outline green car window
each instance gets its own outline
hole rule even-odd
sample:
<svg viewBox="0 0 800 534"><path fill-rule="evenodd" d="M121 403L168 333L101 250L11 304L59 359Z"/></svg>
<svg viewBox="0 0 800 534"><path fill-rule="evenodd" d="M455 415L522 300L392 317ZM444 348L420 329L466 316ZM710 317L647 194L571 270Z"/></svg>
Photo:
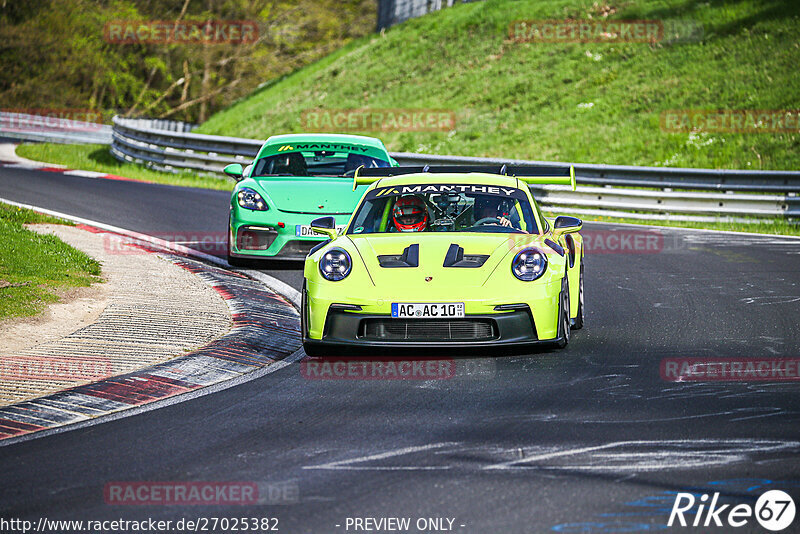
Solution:
<svg viewBox="0 0 800 534"><path fill-rule="evenodd" d="M413 184L380 188L370 190L358 208L347 234L368 234L410 231L505 233L539 233L531 204L525 192L520 189L469 184Z"/></svg>
<svg viewBox="0 0 800 534"><path fill-rule="evenodd" d="M278 176L343 176L354 173L357 168L362 166L366 168L389 167L391 163L380 159L365 155L345 152L323 151L295 151L268 156L257 160L254 166L252 177Z"/></svg>

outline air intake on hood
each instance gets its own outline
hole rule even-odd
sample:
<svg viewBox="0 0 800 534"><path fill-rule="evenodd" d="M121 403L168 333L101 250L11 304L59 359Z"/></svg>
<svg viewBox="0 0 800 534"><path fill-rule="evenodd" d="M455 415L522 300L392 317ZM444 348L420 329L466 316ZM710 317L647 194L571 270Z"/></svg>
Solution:
<svg viewBox="0 0 800 534"><path fill-rule="evenodd" d="M388 268L419 267L419 244L412 244L404 249L402 255L379 255L378 260L381 267Z"/></svg>
<svg viewBox="0 0 800 534"><path fill-rule="evenodd" d="M443 265L443 267L466 268L478 268L482 266L490 256L488 255L465 255L463 248L456 244L451 244L446 255Z"/></svg>

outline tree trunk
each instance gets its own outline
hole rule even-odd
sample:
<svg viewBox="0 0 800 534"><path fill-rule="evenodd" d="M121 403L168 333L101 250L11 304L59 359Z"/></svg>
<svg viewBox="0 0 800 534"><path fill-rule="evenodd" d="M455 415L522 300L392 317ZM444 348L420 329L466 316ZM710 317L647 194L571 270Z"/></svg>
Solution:
<svg viewBox="0 0 800 534"><path fill-rule="evenodd" d="M200 95L203 99L201 102L199 112L198 122L202 123L206 121L208 117L209 105L209 98L206 98L209 94L211 90L211 50L209 45L204 40L203 49L203 60L204 64ZM207 0L207 8L209 13L213 13L213 8L214 0Z"/></svg>

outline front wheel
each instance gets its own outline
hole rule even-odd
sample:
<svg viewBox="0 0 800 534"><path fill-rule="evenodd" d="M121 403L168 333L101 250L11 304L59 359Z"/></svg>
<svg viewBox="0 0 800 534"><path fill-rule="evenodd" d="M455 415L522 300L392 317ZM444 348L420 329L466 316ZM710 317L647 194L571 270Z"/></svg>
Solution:
<svg viewBox="0 0 800 534"><path fill-rule="evenodd" d="M578 307L576 317L572 323L572 329L577 330L581 329L584 325L584 269L583 262L581 262L579 280L579 284Z"/></svg>
<svg viewBox="0 0 800 534"><path fill-rule="evenodd" d="M245 268L249 266L249 261L233 257L230 255L227 256L227 261L230 266L235 267Z"/></svg>
<svg viewBox="0 0 800 534"><path fill-rule="evenodd" d="M321 357L325 356L329 354L315 346L307 345L305 342L303 345L303 349L306 355L310 357Z"/></svg>
<svg viewBox="0 0 800 534"><path fill-rule="evenodd" d="M308 357L323 356L323 355L318 347L308 344L305 341L308 335L308 314L309 312L307 298L307 286L305 278L301 290L300 322L301 340L303 345L303 349Z"/></svg>
<svg viewBox="0 0 800 534"><path fill-rule="evenodd" d="M230 266L235 267L244 267L246 266L244 261L240 259L233 257L231 254L232 247L231 246L231 218L229 214L229 220L227 233L226 238L226 243L227 261Z"/></svg>
<svg viewBox="0 0 800 534"><path fill-rule="evenodd" d="M568 345L570 338L570 315L569 282L565 273L562 284L562 289L560 295L560 302L558 319L559 323L558 332L558 337L555 345L559 348L564 348Z"/></svg>
<svg viewBox="0 0 800 534"><path fill-rule="evenodd" d="M305 279L304 279L301 290L300 322L301 330L301 341L304 341L307 336L307 312L308 314L307 305L307 283Z"/></svg>

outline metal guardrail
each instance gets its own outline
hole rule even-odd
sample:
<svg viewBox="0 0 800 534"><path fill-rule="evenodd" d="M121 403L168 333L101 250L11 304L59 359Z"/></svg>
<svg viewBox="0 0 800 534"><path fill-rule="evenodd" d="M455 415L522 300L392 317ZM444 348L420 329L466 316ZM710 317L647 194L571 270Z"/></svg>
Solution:
<svg viewBox="0 0 800 534"><path fill-rule="evenodd" d="M605 186L620 186L707 190L800 193L800 171L721 170L665 167L647 167L575 163L574 165L578 182L582 184L595 184ZM444 156L410 153L397 153L392 156L402 164L490 164L501 164L569 167L568 163L454 156Z"/></svg>
<svg viewBox="0 0 800 534"><path fill-rule="evenodd" d="M652 219L665 219L706 221L719 219L736 220L742 217L800 217L800 171L758 171L716 170L581 164L575 164L577 192L561 186L533 186L532 190L543 206L555 208L566 206L576 207L581 213L594 213L618 216L620 212L639 212L628 216ZM219 173L226 164L247 162L256 155L263 142L257 140L190 133L190 127L172 123L169 130L162 129L160 122L143 119L127 119L114 117L111 151L118 159L148 165L162 170L173 171L184 169ZM400 164L463 164L541 166L569 166L565 163L403 153L391 153Z"/></svg>
<svg viewBox="0 0 800 534"><path fill-rule="evenodd" d="M159 122L146 119L126 119L114 116L111 149L112 154L120 160L144 164L160 170L175 171L186 169L213 172L221 172L224 167L231 163L240 163L254 158L264 141L190 133L188 125L182 132L178 125L169 130L161 129Z"/></svg>
<svg viewBox="0 0 800 534"><path fill-rule="evenodd" d="M112 127L108 125L68 119L54 116L50 117L20 113L0 111L0 137L30 141L53 142L69 144L111 144Z"/></svg>

